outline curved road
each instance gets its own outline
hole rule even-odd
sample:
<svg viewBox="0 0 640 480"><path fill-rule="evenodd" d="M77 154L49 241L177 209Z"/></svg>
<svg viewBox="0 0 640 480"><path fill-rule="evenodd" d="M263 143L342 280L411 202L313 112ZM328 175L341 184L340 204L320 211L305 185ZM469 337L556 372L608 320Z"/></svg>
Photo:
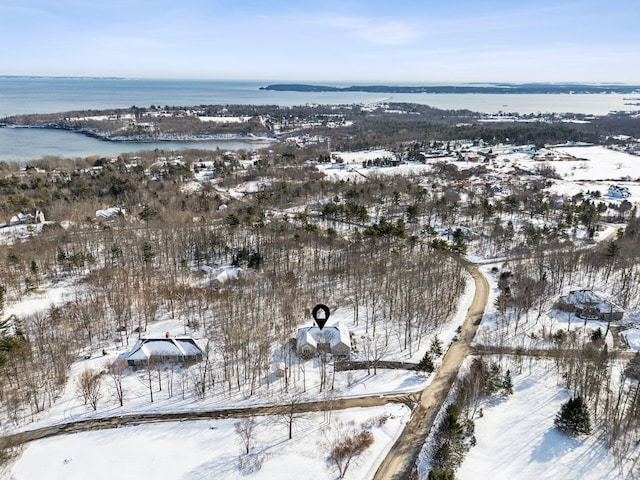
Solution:
<svg viewBox="0 0 640 480"><path fill-rule="evenodd" d="M153 413L127 414L119 416L82 420L44 427L0 437L0 448L8 448L17 446L31 441L64 434L103 429L116 428L147 423L233 418L237 418L261 415L278 415L292 410L296 413L323 411L327 409L336 410L358 407L370 407L386 405L390 402L404 403L410 407L412 402L407 393L363 397L358 397L343 399L333 399L328 403L323 401L303 402L293 405L275 405L252 407L221 409L205 411L192 411L165 413Z"/></svg>
<svg viewBox="0 0 640 480"><path fill-rule="evenodd" d="M414 465L439 412L457 376L458 372L465 357L471 353L471 344L478 328L474 323L482 318L488 301L489 291L489 284L485 277L480 272L478 266L466 265L467 269L474 279L475 285L475 291L473 299L467 313L459 340L450 347L443 358L442 365L437 371L431 383L417 395L411 418L376 472L374 480L404 479L409 477Z"/></svg>

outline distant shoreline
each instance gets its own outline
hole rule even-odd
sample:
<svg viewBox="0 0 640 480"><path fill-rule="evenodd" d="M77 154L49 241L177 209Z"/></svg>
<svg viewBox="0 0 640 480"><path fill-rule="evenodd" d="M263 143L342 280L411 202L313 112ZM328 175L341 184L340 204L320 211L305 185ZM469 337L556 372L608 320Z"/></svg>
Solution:
<svg viewBox="0 0 640 480"><path fill-rule="evenodd" d="M640 86L634 85L606 84L551 84L543 83L521 84L506 84L485 85L484 86L476 85L408 86L378 85L367 85L340 87L321 85L299 84L272 84L260 88L260 90L273 91L311 92L315 93L326 92L336 93L343 92L384 93L413 94L612 94L635 94L640 93Z"/></svg>

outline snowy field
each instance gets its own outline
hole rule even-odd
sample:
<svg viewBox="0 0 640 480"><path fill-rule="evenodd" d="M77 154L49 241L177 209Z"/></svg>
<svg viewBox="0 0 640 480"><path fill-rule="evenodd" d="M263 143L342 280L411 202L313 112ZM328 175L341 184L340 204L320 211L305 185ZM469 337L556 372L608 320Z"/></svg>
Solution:
<svg viewBox="0 0 640 480"><path fill-rule="evenodd" d="M548 191L558 194L572 196L576 194L599 190L603 196L598 200L613 203L619 202L623 199L606 196L608 189L612 184L628 188L631 194L628 200L635 203L640 201L640 156L614 150L601 146L555 147L544 151L550 154L552 158L575 158L571 160L544 160L534 159L529 155L516 150L509 146L495 147L497 158L486 164L469 161L457 161L456 156L443 157L427 160L426 164L415 162L404 163L396 167L375 167L365 168L361 165L364 161L387 158L394 158L393 152L384 149L352 152L334 152L344 163L321 164L317 166L329 179L337 181L344 180L358 181L373 175L400 175L423 174L430 172L433 164L444 162L454 164L458 169L476 168L483 164L490 172L500 175L512 173L516 167L533 172L543 166L551 166L561 178L554 180ZM472 154L479 147L468 147Z"/></svg>
<svg viewBox="0 0 640 480"><path fill-rule="evenodd" d="M585 146L587 147L555 148L555 152L561 155L572 155L581 160L573 162L551 162L557 171L564 179L577 181L582 180L592 181L603 180L623 180L629 178L637 181L640 174L640 157L626 153L613 150L600 146Z"/></svg>
<svg viewBox="0 0 640 480"><path fill-rule="evenodd" d="M193 421L162 423L74 434L30 442L8 476L13 480L111 480L115 479L196 480L206 479L227 480L242 478L254 480L285 478L293 472L304 472L303 479L325 480L337 477L337 470L327 460L329 447L328 440L340 426L353 421L358 428L361 424L371 424L368 428L374 436L374 444L353 461L344 479L357 480L370 479L409 418L409 409L403 405L388 405L381 407L334 412L328 421L322 413L300 415L295 421L293 439L288 441L287 425L275 421L270 417L258 417L255 437L247 463L260 469L252 473L242 474L238 468L243 446L234 428L235 420ZM383 425L378 425L376 419L381 416L388 418Z"/></svg>
<svg viewBox="0 0 640 480"><path fill-rule="evenodd" d="M475 434L478 444L469 450L461 467L456 473L457 480L491 479L496 480L544 480L567 479L596 480L625 478L618 470L603 443L595 436L572 438L556 430L553 423L556 413L560 410L561 404L569 399L569 392L557 384L557 376L552 362L534 363L530 373L526 361L522 373L513 375L514 395L503 397L484 407L484 416L475 420Z"/></svg>
<svg viewBox="0 0 640 480"><path fill-rule="evenodd" d="M570 398L570 392L558 383L558 376L553 361L526 359L522 362L522 368L505 357L502 362L502 369L510 368L515 392L509 396L498 395L481 401L482 416L476 415L474 432L477 444L466 453L462 464L455 474L456 480L476 480L480 479L503 480L554 480L558 479L583 480L628 480L640 478L640 471L629 471L632 465L623 465L623 472L618 468L613 457L601 438L595 434L585 437L569 437L554 428L554 419L562 404ZM429 458L434 439L429 435L417 462L419 480L426 480L431 467ZM447 404L453 401L452 392L439 414L440 420ZM471 361L468 357L460 372L465 371ZM630 458L636 455L631 451Z"/></svg>
<svg viewBox="0 0 640 480"><path fill-rule="evenodd" d="M351 152L334 152L334 155L342 159L343 163L322 164L318 165L318 169L330 180L337 181L361 181L365 178L377 175L404 175L419 174L427 172L431 170L431 166L423 164L418 162L404 163L396 167L372 167L366 168L361 165L365 161L380 159L391 159L395 158L395 154L387 150L380 149L378 150L371 150Z"/></svg>

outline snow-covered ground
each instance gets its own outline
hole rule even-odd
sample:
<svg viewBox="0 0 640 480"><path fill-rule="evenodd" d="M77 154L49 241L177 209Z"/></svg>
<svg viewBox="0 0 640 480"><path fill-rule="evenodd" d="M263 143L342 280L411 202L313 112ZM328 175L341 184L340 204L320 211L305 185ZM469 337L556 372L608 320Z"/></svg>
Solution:
<svg viewBox="0 0 640 480"><path fill-rule="evenodd" d="M15 479L47 478L187 478L238 478L237 463L240 447L237 443L232 420L137 426L58 437L31 443L16 464L13 473ZM461 479L482 478L617 478L609 455L594 439L570 440L553 430L553 417L568 396L556 383L552 371L536 363L533 369L514 376L515 395L485 408L485 417L477 420L476 435L479 444L472 449L459 474ZM119 407L105 378L104 393L96 412L89 411L78 397L74 380L87 368L102 370L120 354L128 350L126 346L111 346L104 357L96 349L90 359L79 358L72 368L67 388L51 407L33 423L19 428L29 428L85 418L139 412L183 411L271 404L282 400L283 382L276 379L267 393L247 397L244 391L216 391L203 400L196 400L190 391L185 399L177 392L179 379L176 373L173 397L165 391L155 393L154 403L150 403L146 384L133 372L125 378L125 407ZM283 427L273 428L272 419L259 418L256 457L263 460L262 469L248 478L281 478L286 472L301 471L309 478L332 478L338 475L326 464L326 453L321 447L324 435L322 414L310 414L301 419L293 441L287 442ZM572 155L586 160L549 162L562 177L551 188L558 193L573 194L597 189L604 193L613 181L630 189L632 202L640 201L640 185L629 180L637 180L640 170L640 157L613 151L602 147L557 148L557 154ZM348 397L417 391L427 386L431 379L410 371L378 369L377 376L363 371L337 372L335 383L336 397ZM542 334L561 329L581 329L585 335L599 327L605 332L606 324L583 321L559 312L545 311L540 317L521 322L517 333L511 328L504 336L504 345L542 348L548 345ZM333 419L340 417L361 420L400 409L384 427L376 431L376 443L349 472L346 478L372 478L372 465L377 465L408 417L405 407L389 406L382 410L372 409L334 413ZM362 168L363 161L394 156L390 151L339 152L344 163L318 166L331 179L346 179L386 173L397 174L430 170L432 165L413 164L390 167ZM55 287L33 294L20 304L8 304L4 314L20 316L40 311L61 303L73 293L73 286L62 282ZM494 305L497 293L497 275L491 273L491 264L482 267L492 286L488 307L476 338L476 342L495 345L504 332ZM305 383L305 400L323 399L319 387L319 366L310 361L294 372L299 386ZM463 321L474 293L471 286L460 299L456 316L436 333L446 347ZM426 339L409 354L392 340L383 359L417 362L429 346L431 338ZM343 306L332 312L331 321L344 321L357 339L365 337L363 320L357 327L353 323L353 309ZM184 324L166 318L150 326L148 335L185 334ZM0 229L0 241L10 243L31 234L34 227L20 226ZM541 163L522 153L508 155L508 163L532 170ZM237 189L223 190L229 197L240 198L261 188L255 181ZM626 337L632 347L640 349L640 330L629 329ZM461 167L479 165L471 162L455 162ZM474 260L484 260L479 253Z"/></svg>
<svg viewBox="0 0 640 480"><path fill-rule="evenodd" d="M572 438L555 429L553 421L562 404L567 401L570 395L566 389L557 385L557 375L551 361L534 363L530 372L525 362L522 374L513 374L514 394L508 397L502 397L484 406L483 417L475 419L475 434L478 444L468 452L461 467L455 474L458 480L474 480L484 478L495 480L535 480L570 479L595 480L623 478L602 441L595 435L580 438Z"/></svg>
<svg viewBox="0 0 640 480"><path fill-rule="evenodd" d="M574 438L557 431L554 426L554 419L562 404L569 399L571 393L558 382L558 375L552 360L525 360L520 367L505 356L502 361L502 369L510 368L513 380L514 392L511 396L495 395L481 402L482 416L476 415L474 433L477 443L466 453L463 463L456 472L456 480L473 480L489 478L493 480L542 480L569 479L592 480L638 478L637 472L629 472L630 465L624 465L620 471L611 453L598 435ZM430 434L417 461L419 480L426 480L431 467L429 457L434 438ZM454 400L452 392L439 415L440 419L447 404ZM464 372L470 363L469 357L460 371Z"/></svg>
<svg viewBox="0 0 640 480"><path fill-rule="evenodd" d="M602 146L580 146L571 148L559 147L552 149L560 155L572 155L580 160L572 162L551 162L558 172L563 178L576 181L581 180L595 181L600 180L617 180L629 178L637 181L640 170L640 157L623 152L612 150Z"/></svg>
<svg viewBox="0 0 640 480"><path fill-rule="evenodd" d="M405 405L389 405L380 407L333 412L329 421L323 413L305 414L295 418L293 439L288 441L287 424L272 417L256 417L257 425L248 463L262 466L253 473L243 474L238 470L239 458L244 451L234 427L236 420L189 421L152 424L73 434L30 442L8 476L13 480L38 480L42 479L87 480L137 479L150 478L161 480L187 479L191 480L208 479L219 480L245 478L254 480L286 478L295 472L307 479L323 480L337 477L337 471L327 459L329 450L327 439L341 425L353 421L356 427L362 424L372 424L368 427L374 436L374 444L353 461L344 479L363 480L372 478L373 474L408 420L409 410ZM377 419L383 415L388 419L380 426Z"/></svg>
<svg viewBox="0 0 640 480"><path fill-rule="evenodd" d="M490 288L489 298L483 319L476 334L475 344L530 349L543 349L550 348L552 343L549 339L550 335L560 330L569 331L575 331L579 338L584 338L588 341L592 332L600 328L603 334L607 332L607 323L599 320L586 320L578 318L574 313L564 312L548 307L539 315L534 312L530 312L518 321L517 330L514 319L502 317L497 310L495 302L499 294L498 284L499 272L491 271L495 266L500 268L501 264L489 264L481 266L481 270L489 282ZM609 349L613 348L613 335L610 330L605 339ZM579 286L566 287L567 291L580 288ZM508 271L508 265L504 267Z"/></svg>
<svg viewBox="0 0 640 480"><path fill-rule="evenodd" d="M342 163L321 164L317 167L329 180L339 181L343 180L360 181L367 177L374 175L406 175L415 174L431 170L431 166L416 162L404 163L396 167L373 167L365 168L362 164L366 161L380 159L391 159L395 158L395 154L390 151L382 149L372 150L349 152L334 152L334 155L342 160Z"/></svg>
<svg viewBox="0 0 640 480"><path fill-rule="evenodd" d="M238 458L241 452L233 420L215 420L157 424L81 433L46 439L30 443L12 468L11 477L16 480L40 479L44 470L48 478L83 479L152 477L157 478L238 478ZM333 478L338 475L327 461L326 429L338 423L354 420L356 424L381 415L389 415L389 420L382 427L374 428L375 442L350 468L345 478L369 480L409 417L409 410L400 404L382 407L334 412L329 426L321 414L306 414L296 421L293 441L287 441L286 428L281 424L274 424L274 417L259 417L256 444L252 458L262 464L262 468L247 478L279 478L291 471L304 471L306 478ZM103 393L96 413L84 405L77 392L76 379L86 369L102 370L121 353L129 349L125 346L111 346L104 357L99 350L87 352L92 358L79 358L72 366L67 387L52 407L43 412L35 422L20 427L28 429L74 420L139 412L187 411L278 403L283 397L283 385L275 380L269 393L248 397L242 392L218 392L200 401L189 390L184 400L179 390L179 373L175 373L173 397L169 397L166 378L163 392L154 392L154 403L150 402L142 372L131 373L124 379L125 405L119 408L108 378L104 378ZM411 371L378 369L376 376L363 370L336 373L335 397L353 397L417 391L427 386L432 379ZM63 283L53 288L40 291L19 304L10 305L7 312L20 316L44 310L69 298L74 286ZM473 297L473 283L470 276L465 294L460 298L456 316L437 332L445 346L463 320ZM319 391L319 368L310 360L305 368L293 375L305 377L306 400L322 399L324 394ZM180 322L166 318L149 325L148 336L161 336L168 332L174 337L185 333L185 326ZM410 355L403 353L399 344L392 342L384 358L417 362L431 343L426 340ZM342 321L348 324L358 339L365 335L363 320L358 327L353 325L353 310L343 307L332 312L331 322Z"/></svg>

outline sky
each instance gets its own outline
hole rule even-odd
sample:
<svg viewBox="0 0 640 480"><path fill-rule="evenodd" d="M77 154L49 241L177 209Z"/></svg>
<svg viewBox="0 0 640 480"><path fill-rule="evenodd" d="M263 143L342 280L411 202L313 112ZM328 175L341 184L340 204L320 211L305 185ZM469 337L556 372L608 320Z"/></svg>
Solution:
<svg viewBox="0 0 640 480"><path fill-rule="evenodd" d="M640 84L640 0L324 0L153 0L0 0L0 31L4 40L0 55L0 75L109 76L144 78L215 79L347 82L399 82L409 84L454 82L537 81L562 82L615 82Z"/></svg>

